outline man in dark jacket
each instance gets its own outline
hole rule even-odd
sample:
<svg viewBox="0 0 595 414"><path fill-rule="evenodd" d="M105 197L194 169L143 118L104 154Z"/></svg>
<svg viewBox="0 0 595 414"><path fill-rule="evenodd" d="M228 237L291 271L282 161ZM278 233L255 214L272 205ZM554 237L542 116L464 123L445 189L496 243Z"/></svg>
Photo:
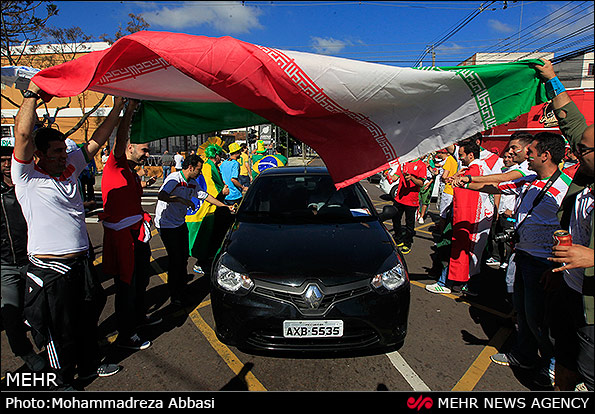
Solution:
<svg viewBox="0 0 595 414"><path fill-rule="evenodd" d="M1 314L8 341L13 353L24 361L29 369L35 372L43 370L45 366L45 360L35 352L27 335L23 316L24 280L20 274L21 268L28 263L27 254L27 225L20 206L16 198L14 185L11 178L11 159L13 147L5 144L4 137L0 151L3 179L0 184L1 190L1 281Z"/></svg>

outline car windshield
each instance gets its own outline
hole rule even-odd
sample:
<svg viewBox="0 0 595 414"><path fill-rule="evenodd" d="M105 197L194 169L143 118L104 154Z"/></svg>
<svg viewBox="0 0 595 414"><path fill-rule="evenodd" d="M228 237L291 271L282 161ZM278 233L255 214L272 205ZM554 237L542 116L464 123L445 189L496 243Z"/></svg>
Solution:
<svg viewBox="0 0 595 414"><path fill-rule="evenodd" d="M248 220L252 218L288 221L294 220L331 221L368 221L375 218L371 204L359 185L352 185L337 190L329 175L272 175L260 177L252 184L243 201L238 212L238 220Z"/></svg>

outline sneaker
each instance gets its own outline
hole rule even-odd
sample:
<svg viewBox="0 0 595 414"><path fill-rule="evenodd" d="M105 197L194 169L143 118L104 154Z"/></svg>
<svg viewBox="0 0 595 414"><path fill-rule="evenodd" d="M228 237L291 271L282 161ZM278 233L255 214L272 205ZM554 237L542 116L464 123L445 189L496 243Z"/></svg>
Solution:
<svg viewBox="0 0 595 414"><path fill-rule="evenodd" d="M554 378L553 373L551 373L548 367L543 367L535 373L535 375L533 378L533 383L541 387L546 388L553 388L554 384Z"/></svg>
<svg viewBox="0 0 595 414"><path fill-rule="evenodd" d="M36 353L32 352L24 356L21 356L21 358L32 372L40 372L44 370L46 366L45 359Z"/></svg>
<svg viewBox="0 0 595 414"><path fill-rule="evenodd" d="M404 245L400 248L401 253L405 255L409 253L410 253L411 249L411 247Z"/></svg>
<svg viewBox="0 0 595 414"><path fill-rule="evenodd" d="M145 341L141 340L137 334L135 334L127 340L121 341L118 344L120 347L129 349L138 350L143 350L148 348L152 345L151 341Z"/></svg>
<svg viewBox="0 0 595 414"><path fill-rule="evenodd" d="M101 364L96 371L86 375L78 375L78 379L82 381L86 381L93 378L98 377L108 377L116 374L121 370L121 366L114 364Z"/></svg>
<svg viewBox="0 0 595 414"><path fill-rule="evenodd" d="M97 371L97 375L100 377L108 377L114 375L120 371L122 367L116 364L102 364L98 367Z"/></svg>
<svg viewBox="0 0 595 414"><path fill-rule="evenodd" d="M439 285L438 283L433 283L435 284L427 285L426 284L425 289L430 292L435 293L451 294L451 289L448 288L444 286Z"/></svg>
<svg viewBox="0 0 595 414"><path fill-rule="evenodd" d="M424 218L420 216L417 221L418 221L418 224L424 224L425 221Z"/></svg>
<svg viewBox="0 0 595 414"><path fill-rule="evenodd" d="M486 265L493 268L497 268L501 265L500 261L492 257L490 257L490 258L486 260Z"/></svg>
<svg viewBox="0 0 595 414"><path fill-rule="evenodd" d="M194 265L193 268L193 270L195 273L204 274L204 272L201 266L197 265Z"/></svg>
<svg viewBox="0 0 595 414"><path fill-rule="evenodd" d="M510 354L502 353L498 353L490 356L491 361L499 365L506 366L511 366L520 368L525 369L532 369L532 366L525 365L519 362L515 357Z"/></svg>
<svg viewBox="0 0 595 414"><path fill-rule="evenodd" d="M506 270L508 266L508 263L504 262L505 263L500 264L499 269L504 270Z"/></svg>

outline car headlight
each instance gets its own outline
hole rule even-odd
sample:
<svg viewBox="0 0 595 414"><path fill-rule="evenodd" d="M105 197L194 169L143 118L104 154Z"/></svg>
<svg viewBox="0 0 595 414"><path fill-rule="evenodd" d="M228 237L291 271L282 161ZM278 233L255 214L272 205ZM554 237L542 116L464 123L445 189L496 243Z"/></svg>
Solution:
<svg viewBox="0 0 595 414"><path fill-rule="evenodd" d="M381 273L377 275L372 279L371 283L373 287L378 289L382 287L386 289L391 291L396 289L405 284L407 280L406 272L403 266L399 263L388 271Z"/></svg>
<svg viewBox="0 0 595 414"><path fill-rule="evenodd" d="M218 285L223 289L230 292L236 292L240 293L241 290L247 292L255 285L248 275L242 274L234 271L222 264L219 264L216 271L216 280Z"/></svg>

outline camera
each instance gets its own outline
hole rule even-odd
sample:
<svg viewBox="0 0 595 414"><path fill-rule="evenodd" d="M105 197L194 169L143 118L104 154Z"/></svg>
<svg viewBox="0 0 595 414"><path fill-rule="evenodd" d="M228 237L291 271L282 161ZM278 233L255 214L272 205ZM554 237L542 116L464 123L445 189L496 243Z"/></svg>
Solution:
<svg viewBox="0 0 595 414"><path fill-rule="evenodd" d="M508 228L510 229L505 229L502 233L496 234L494 237L494 241L498 243L508 242L513 243L513 244L518 242L519 240L518 234L514 228Z"/></svg>

